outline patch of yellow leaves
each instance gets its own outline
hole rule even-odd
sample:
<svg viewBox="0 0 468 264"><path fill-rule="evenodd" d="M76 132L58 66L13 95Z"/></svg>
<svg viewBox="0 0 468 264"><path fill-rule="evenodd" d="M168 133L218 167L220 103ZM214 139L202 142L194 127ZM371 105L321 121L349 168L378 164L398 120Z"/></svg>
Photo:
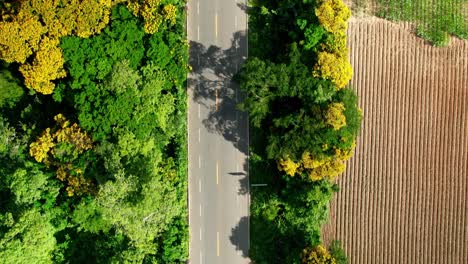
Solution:
<svg viewBox="0 0 468 264"><path fill-rule="evenodd" d="M320 158L314 157L307 151L302 154L302 158L297 162L295 162L289 158L281 159L277 162L278 169L285 172L287 175L292 176L305 172L311 181L315 181L324 179L333 180L338 176L343 173L346 167L346 161L352 157L354 153L355 144L354 142L349 150L343 150L334 148L334 155L330 157Z"/></svg>
<svg viewBox="0 0 468 264"><path fill-rule="evenodd" d="M332 126L334 130L338 130L345 126L346 126L346 118L344 114L344 112L345 108L343 103L336 103L336 102L330 104L326 113L326 123L331 126Z"/></svg>
<svg viewBox="0 0 468 264"><path fill-rule="evenodd" d="M20 66L19 70L23 75L25 79L25 85L28 87L33 88L38 92L45 94L52 94L55 85L52 81L66 76L66 72L63 67L64 65L64 60L62 52L59 46L59 39L49 39L48 37L44 37L41 41L40 49L35 53L35 57L31 65L27 63Z"/></svg>
<svg viewBox="0 0 468 264"><path fill-rule="evenodd" d="M345 87L351 79L353 74L353 70L348 60L347 56L343 56L339 53L331 53L326 51L318 52L318 61L314 68L314 76L317 77L319 76L325 79L331 80L337 87L339 90Z"/></svg>
<svg viewBox="0 0 468 264"><path fill-rule="evenodd" d="M55 145L55 144L52 137L50 133L50 128L47 128L39 138L34 142L30 144L30 148L29 152L32 157L38 162L48 163L47 162L49 153L51 150Z"/></svg>
<svg viewBox="0 0 468 264"><path fill-rule="evenodd" d="M319 245L315 247L308 247L302 251L302 264L336 264L336 261L326 248L321 245Z"/></svg>
<svg viewBox="0 0 468 264"><path fill-rule="evenodd" d="M315 11L320 23L332 36L329 38L332 40L322 45L322 51L318 52L318 60L314 68L313 76L319 77L330 80L340 89L344 88L351 79L353 74L352 68L347 58L348 52L346 45L346 37L347 21L351 14L349 8L340 0L322 0Z"/></svg>
<svg viewBox="0 0 468 264"><path fill-rule="evenodd" d="M277 166L280 171L284 171L287 174L291 176L294 176L298 171L301 165L300 163L296 163L289 158L284 158L286 159L281 159L277 162Z"/></svg>
<svg viewBox="0 0 468 264"><path fill-rule="evenodd" d="M317 16L321 25L329 32L335 35L342 34L346 31L347 27L347 21L350 17L351 13L348 7L344 4L342 0L321 0L317 9L316 7L315 13Z"/></svg>
<svg viewBox="0 0 468 264"><path fill-rule="evenodd" d="M160 4L160 0L145 0L140 5L140 2L136 0L130 0L127 4L127 8L136 16L142 16L145 22L144 27L145 32L149 34L153 34L157 32L159 28L162 23L162 16L158 12Z"/></svg>
<svg viewBox="0 0 468 264"><path fill-rule="evenodd" d="M82 132L80 127L75 123L71 125L69 121L60 113L53 118L57 123L57 127L53 128L47 128L40 137L38 137L36 141L30 144L30 155L38 162L46 164L48 166L53 166L57 167L56 175L58 179L67 184L67 194L71 196L78 194L88 193L94 191L94 183L89 179L84 177L82 169L73 167L72 163L63 163L56 161L55 156L58 154L54 152L54 147L59 143L68 143L72 145L75 151L79 154L92 148L92 139L84 132Z"/></svg>
<svg viewBox="0 0 468 264"><path fill-rule="evenodd" d="M3 20L0 24L0 58L8 62L17 62L21 64L20 71L25 78L25 85L29 88L43 94L51 94L56 86L52 81L65 77L64 62L62 51L59 46L61 36L76 35L84 39L100 32L109 22L112 0L31 0L29 1L21 1L16 10L10 9L2 14ZM25 63L30 56L34 56L32 63Z"/></svg>
<svg viewBox="0 0 468 264"><path fill-rule="evenodd" d="M175 25L176 21L176 12L177 8L172 4L167 4L169 5L165 5L163 9L164 19L170 22L171 25Z"/></svg>

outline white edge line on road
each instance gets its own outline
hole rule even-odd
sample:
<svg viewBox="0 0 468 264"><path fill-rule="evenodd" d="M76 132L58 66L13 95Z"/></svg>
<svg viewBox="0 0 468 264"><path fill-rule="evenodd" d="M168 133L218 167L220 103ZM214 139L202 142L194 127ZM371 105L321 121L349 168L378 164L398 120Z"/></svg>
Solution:
<svg viewBox="0 0 468 264"><path fill-rule="evenodd" d="M201 180L199 180L199 192L201 192Z"/></svg>
<svg viewBox="0 0 468 264"><path fill-rule="evenodd" d="M198 118L200 118L201 114L201 109L199 108L201 108L199 103L198 106Z"/></svg>
<svg viewBox="0 0 468 264"><path fill-rule="evenodd" d="M200 252L200 264L202 264L202 258L203 256L201 250Z"/></svg>
<svg viewBox="0 0 468 264"><path fill-rule="evenodd" d="M190 227L192 224L193 219L190 216L190 212L191 206L190 204L192 200L190 196L190 190L191 190L190 186L192 182L192 180L190 170L190 134L189 130L190 128L190 115L188 110L189 106L188 101L187 104L187 114L186 118L187 126L186 124L187 132L186 130L187 142L187 159L188 163L187 170L186 169L188 179L187 192L187 202L188 218L189 226L188 230L189 234L189 246L191 241L192 230ZM188 11L186 14L186 29L188 28L188 18L187 20ZM192 252L190 246L189 247L189 257ZM187 94L188 92L190 88L191 87L187 86ZM188 93L187 96L187 102L189 98L189 97ZM186 31L187 37L188 39L188 34L187 30ZM188 8L188 4L187 2L187 6Z"/></svg>
<svg viewBox="0 0 468 264"><path fill-rule="evenodd" d="M198 156L198 160L199 168L201 168L201 156Z"/></svg>
<svg viewBox="0 0 468 264"><path fill-rule="evenodd" d="M200 28L198 24L197 29L197 39L199 42L200 38Z"/></svg>
<svg viewBox="0 0 468 264"><path fill-rule="evenodd" d="M197 14L199 14L200 8L200 4L201 3L197 2Z"/></svg>
<svg viewBox="0 0 468 264"><path fill-rule="evenodd" d="M199 213L201 217L202 215L202 205L200 204L199 209Z"/></svg>
<svg viewBox="0 0 468 264"><path fill-rule="evenodd" d="M201 128L199 128L198 131L198 142L201 142Z"/></svg>
<svg viewBox="0 0 468 264"><path fill-rule="evenodd" d="M202 240L202 230L201 226L199 230L200 240Z"/></svg>
<svg viewBox="0 0 468 264"><path fill-rule="evenodd" d="M217 232L217 254L218 258L220 255L219 240L219 232Z"/></svg>

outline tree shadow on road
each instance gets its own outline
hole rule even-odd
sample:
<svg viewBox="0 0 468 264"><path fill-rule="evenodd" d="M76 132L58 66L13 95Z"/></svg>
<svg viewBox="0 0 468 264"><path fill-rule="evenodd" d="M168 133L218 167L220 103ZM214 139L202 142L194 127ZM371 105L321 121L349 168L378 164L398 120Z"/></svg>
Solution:
<svg viewBox="0 0 468 264"><path fill-rule="evenodd" d="M247 117L246 113L240 112L237 108L238 103L242 101L243 94L239 90L239 85L233 79L246 58L241 54L246 54L247 44L245 31L239 31L233 34L229 48L223 49L217 46L213 46L206 47L201 43L190 41L190 57L189 62L192 68L188 78L188 87L192 90L193 100L209 109L209 113L207 118L202 121L209 132L221 135L227 140L231 142L238 150L247 155L248 150Z"/></svg>
<svg viewBox="0 0 468 264"><path fill-rule="evenodd" d="M248 166L248 160L246 159L243 165L243 166L242 170L234 172L229 172L228 174L233 176L234 177L238 178L239 185L238 194L243 196L248 194L249 192L249 181L248 174L249 170Z"/></svg>
<svg viewBox="0 0 468 264"><path fill-rule="evenodd" d="M231 233L230 240L232 244L236 247L236 251L240 251L240 253L243 257L247 258L249 254L249 218L246 216L240 218L239 222L236 227L232 228Z"/></svg>

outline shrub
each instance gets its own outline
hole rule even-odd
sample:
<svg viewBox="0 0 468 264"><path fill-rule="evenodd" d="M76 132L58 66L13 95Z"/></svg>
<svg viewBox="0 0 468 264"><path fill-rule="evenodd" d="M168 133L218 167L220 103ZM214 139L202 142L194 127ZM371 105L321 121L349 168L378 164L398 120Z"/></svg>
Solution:
<svg viewBox="0 0 468 264"><path fill-rule="evenodd" d="M341 245L340 241L334 240L330 243L329 247L329 251L333 258L335 259L336 263L337 264L346 264L348 263L348 259L345 253L345 252L341 246Z"/></svg>
<svg viewBox="0 0 468 264"><path fill-rule="evenodd" d="M321 245L319 245L315 247L309 247L303 250L302 257L302 263L305 264L336 264L335 260L332 256L327 250L326 248Z"/></svg>

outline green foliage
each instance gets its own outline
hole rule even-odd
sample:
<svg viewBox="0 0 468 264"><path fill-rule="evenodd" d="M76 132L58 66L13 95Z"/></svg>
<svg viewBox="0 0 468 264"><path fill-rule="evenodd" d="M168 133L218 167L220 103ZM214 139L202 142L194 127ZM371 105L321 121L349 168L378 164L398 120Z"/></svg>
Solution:
<svg viewBox="0 0 468 264"><path fill-rule="evenodd" d="M422 37L428 40L437 46L444 46L449 44L450 38L450 34L464 39L468 39L468 14L466 11L466 2L457 0L441 0L437 1L423 0L416 0L412 1L402 0L378 0L379 5L377 14L385 18L398 21L407 21L414 22L417 27L417 34Z"/></svg>
<svg viewBox="0 0 468 264"><path fill-rule="evenodd" d="M304 30L305 43L304 46L305 50L309 50L315 47L321 40L325 32L325 30L322 26L318 26L310 25Z"/></svg>
<svg viewBox="0 0 468 264"><path fill-rule="evenodd" d="M167 141L174 133L172 128L175 99L172 93L170 93L171 86L167 79L167 73L158 66L152 63L141 68L141 75L133 75L133 77L137 76L135 80L141 79L141 84L137 90L136 83L132 87L125 83L121 83L126 88L119 93L109 92L105 91L104 85L97 85L96 89L92 89L79 94L76 104L80 111L78 117L83 127L92 133L94 140L100 140L108 137L113 133L112 129L126 128L134 134L136 138L140 140L148 138L155 129L159 129L159 135L165 135L166 139L160 138L159 144L167 144ZM113 74L108 82L112 84L116 82L113 78L121 78ZM81 100L89 97L94 98L94 100Z"/></svg>
<svg viewBox="0 0 468 264"><path fill-rule="evenodd" d="M54 235L55 228L50 223L46 215L41 214L38 210L33 208L25 211L18 217L12 217L10 213L4 214L0 219L0 227L8 227L8 230L0 236L0 259L2 259L2 263L14 264L19 263L52 263L52 253L55 247L56 243Z"/></svg>
<svg viewBox="0 0 468 264"><path fill-rule="evenodd" d="M112 10L112 23L100 34L90 38L84 39L77 37L66 37L62 38L61 45L65 60L65 65L71 77L70 88L75 89L83 89L92 91L97 90L96 82L104 80L111 72L115 63L122 62L126 60L132 69L136 69L140 64L145 52L145 48L143 41L145 35L142 28L139 25L138 19L133 16L126 8L119 6Z"/></svg>
<svg viewBox="0 0 468 264"><path fill-rule="evenodd" d="M180 124L174 120L175 108L177 98L174 94L174 86L181 92L186 70L186 49L184 44L178 36L172 32L160 33L145 37L138 20L134 17L123 6L119 6L113 10L111 27L99 35L88 39L66 38L62 41L66 63L70 70L71 80L67 83L72 90L67 90L64 84L54 97L59 101L65 93L67 98L73 98L73 103L79 111L78 119L84 128L91 131L95 140L101 140L112 135L112 129L126 127L140 140L148 138L155 128L160 130L159 135L166 134L165 138L158 138L158 143L165 145L173 134L173 126ZM172 45L180 48L168 48ZM106 43L116 43L110 46ZM137 72L136 67L142 67ZM152 125L156 121L157 126Z"/></svg>
<svg viewBox="0 0 468 264"><path fill-rule="evenodd" d="M173 229L169 229L170 225L175 218L183 213L183 207L174 189L173 183L177 179L172 176L175 172L172 164L166 164L157 168L144 180L131 175L125 175L125 171L121 171L114 175L115 180L107 182L101 186L95 200L89 200L78 205L73 217L79 228L91 233L108 232L113 227L117 233L129 238L129 247L126 251L131 260L140 262L148 255L155 255L157 247L156 240L166 230L172 230L172 236L180 235Z"/></svg>
<svg viewBox="0 0 468 264"><path fill-rule="evenodd" d="M257 0L252 2L249 11L249 56L257 57L263 60L272 60L275 62L281 62L286 58L282 55L287 54L290 43L299 43L301 50L308 55L302 58L307 65L311 67L315 59L314 52L319 48L318 45L324 36L325 32L324 28L320 25L314 10L316 6L316 1L301 1L293 0L279 1Z"/></svg>
<svg viewBox="0 0 468 264"><path fill-rule="evenodd" d="M347 59L346 38L345 32L349 11L341 0L290 0L280 1L254 0L249 7L249 58L238 75L241 90L246 93L245 99L238 107L248 112L251 125L250 182L266 183L268 187L251 188L251 240L249 256L256 263L301 263L304 247L313 249L321 243L320 236L321 225L327 217L328 204L337 187L330 180L344 171L346 161L352 155L362 116L354 90L345 87L352 75L352 70ZM328 255L317 259L331 262L332 258ZM315 263L312 250L308 263Z"/></svg>
<svg viewBox="0 0 468 264"><path fill-rule="evenodd" d="M304 181L299 179L292 179L287 176L274 179L275 183L267 191L257 190L253 190L253 201L251 207L251 232L256 235L251 237L251 258L255 259L256 263L299 263L302 248L306 245L318 245L320 241L321 226L328 216L328 204L335 189L333 184L326 181L322 181L311 183L304 183Z"/></svg>
<svg viewBox="0 0 468 264"><path fill-rule="evenodd" d="M53 92L53 99L40 94L24 95L22 86L9 71L0 71L0 89L5 89L0 98L3 105L0 121L0 260L7 263L182 263L188 260L187 192L186 105L185 81L187 72L187 43L184 39L185 29L181 19L185 3L181 1L164 1L161 11L167 21L152 35L144 34L144 19L135 17L122 4L113 8L111 22L101 33L86 39L75 37L62 37L60 46L68 77L59 81ZM79 197L69 197L56 176L68 180L83 174L97 184L94 190ZM85 152L78 152L69 139L77 140L78 125L96 140ZM29 154L29 144L39 138L43 138L37 145L36 151L45 163L37 163ZM55 129L53 117L61 112L71 120L59 123L61 128ZM12 64L8 68L17 73L18 65ZM39 6L43 11L47 11L48 6ZM85 35L86 28L81 28Z"/></svg>
<svg viewBox="0 0 468 264"><path fill-rule="evenodd" d="M15 202L19 205L23 204L27 205L31 205L38 201L46 196L50 197L54 199L58 196L60 187L56 185L51 184L50 179L51 175L47 173L47 174L41 171L40 168L31 162L26 162L24 168L17 169L11 176L9 180L9 186L11 191L15 196Z"/></svg>
<svg viewBox="0 0 468 264"><path fill-rule="evenodd" d="M293 56L290 65L280 64L275 64L255 58L249 59L240 74L241 87L248 95L246 99L241 105L242 109L248 110L251 123L257 127L270 128L268 139L269 143L267 147L268 158L277 160L288 156L294 161L301 159L303 152L308 151L317 157L331 156L333 148L344 149L350 149L360 127L361 114L357 102L357 97L351 89L343 89L336 92L333 85L326 81L316 79L311 76L306 66ZM328 105L335 102L343 104L346 109L343 113L346 118L346 125L337 131L328 125L325 118L328 109ZM322 148L326 143L327 149Z"/></svg>
<svg viewBox="0 0 468 264"><path fill-rule="evenodd" d="M13 142L15 138L15 133L14 129L10 127L6 120L4 118L0 117L0 157L6 156L12 147Z"/></svg>
<svg viewBox="0 0 468 264"><path fill-rule="evenodd" d="M1 46L0 57L8 62L21 62L20 70L24 77L25 86L43 94L52 94L55 85L52 81L63 77L67 74L63 68L63 54L58 46L60 37L73 34L85 38L101 31L108 24L111 4L111 0L98 1L92 0L78 1L74 0L65 2L45 0L33 0L29 1L19 1L15 4L10 4L3 9L0 24L0 40Z"/></svg>
<svg viewBox="0 0 468 264"><path fill-rule="evenodd" d="M111 92L118 94L124 93L127 89L133 90L137 90L139 85L141 84L141 77L136 70L133 70L130 66L128 60L123 60L125 61L120 61L115 64L110 76L107 81L102 88L106 89Z"/></svg>
<svg viewBox="0 0 468 264"><path fill-rule="evenodd" d="M330 253L335 260L336 262L336 264L346 264L348 263L348 259L345 253L345 252L341 246L341 242L336 240L333 240L330 244L328 248Z"/></svg>
<svg viewBox="0 0 468 264"><path fill-rule="evenodd" d="M19 80L13 76L13 75L3 64L0 68L0 108L6 106L11 108L20 100L24 93L24 91Z"/></svg>

